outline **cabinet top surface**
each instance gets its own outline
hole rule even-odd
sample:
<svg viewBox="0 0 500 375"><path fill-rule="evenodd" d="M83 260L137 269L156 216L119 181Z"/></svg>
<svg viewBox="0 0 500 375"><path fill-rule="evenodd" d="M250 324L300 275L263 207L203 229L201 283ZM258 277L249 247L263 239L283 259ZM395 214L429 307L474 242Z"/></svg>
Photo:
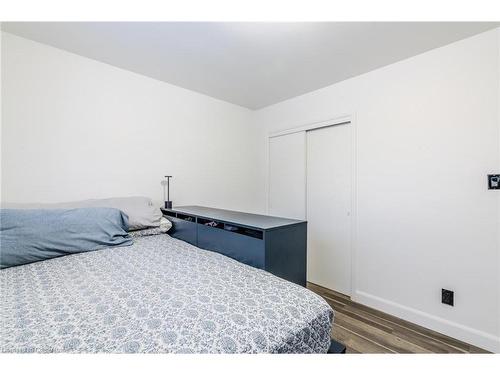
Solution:
<svg viewBox="0 0 500 375"><path fill-rule="evenodd" d="M200 206L178 206L168 210L175 212L194 216L198 216L231 223L252 227L259 228L264 230L279 227L301 223L305 223L307 221L262 215L227 210Z"/></svg>

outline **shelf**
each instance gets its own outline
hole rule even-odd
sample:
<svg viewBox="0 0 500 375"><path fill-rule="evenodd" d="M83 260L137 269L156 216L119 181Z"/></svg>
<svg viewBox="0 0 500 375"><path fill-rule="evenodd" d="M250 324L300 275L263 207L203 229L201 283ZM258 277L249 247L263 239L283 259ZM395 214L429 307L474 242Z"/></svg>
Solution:
<svg viewBox="0 0 500 375"><path fill-rule="evenodd" d="M187 215L179 213L177 213L177 218L182 220L195 223L196 221L196 217L194 216Z"/></svg>
<svg viewBox="0 0 500 375"><path fill-rule="evenodd" d="M224 223L210 219L202 218L198 218L197 221L199 224L213 228L224 229Z"/></svg>
<svg viewBox="0 0 500 375"><path fill-rule="evenodd" d="M234 233L251 237L263 240L263 232L258 230L248 228L232 224L224 224L224 230Z"/></svg>

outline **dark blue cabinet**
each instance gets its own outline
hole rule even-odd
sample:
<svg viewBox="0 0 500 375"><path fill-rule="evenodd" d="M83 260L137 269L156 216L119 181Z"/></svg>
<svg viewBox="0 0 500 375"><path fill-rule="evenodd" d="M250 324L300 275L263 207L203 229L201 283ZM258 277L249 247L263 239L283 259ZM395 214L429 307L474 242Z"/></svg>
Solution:
<svg viewBox="0 0 500 375"><path fill-rule="evenodd" d="M197 246L197 223L169 216L166 217L172 222L173 226L169 233L174 237L178 239L182 240L191 244Z"/></svg>
<svg viewBox="0 0 500 375"><path fill-rule="evenodd" d="M264 241L258 239L227 231L223 229L212 228L208 226L198 225L198 247L209 250L215 251L254 267L264 269L265 265L265 254Z"/></svg>
<svg viewBox="0 0 500 375"><path fill-rule="evenodd" d="M169 233L172 237L182 240L204 249L218 252L251 266L265 270L285 279L303 286L306 284L307 240L307 222L303 221L262 215L258 215L198 206L183 206L168 210L162 209L163 214L174 224Z"/></svg>

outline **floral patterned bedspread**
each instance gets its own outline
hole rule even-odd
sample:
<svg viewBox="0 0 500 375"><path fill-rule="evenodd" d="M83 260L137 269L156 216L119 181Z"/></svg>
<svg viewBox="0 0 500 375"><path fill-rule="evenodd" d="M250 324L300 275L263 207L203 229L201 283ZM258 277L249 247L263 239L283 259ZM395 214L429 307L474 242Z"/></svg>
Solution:
<svg viewBox="0 0 500 375"><path fill-rule="evenodd" d="M71 255L21 266L0 270L0 352L63 352L84 353L88 352L205 353L326 353L329 346L333 311L321 297L304 288L216 253L200 249L164 234L136 238L134 245Z"/></svg>

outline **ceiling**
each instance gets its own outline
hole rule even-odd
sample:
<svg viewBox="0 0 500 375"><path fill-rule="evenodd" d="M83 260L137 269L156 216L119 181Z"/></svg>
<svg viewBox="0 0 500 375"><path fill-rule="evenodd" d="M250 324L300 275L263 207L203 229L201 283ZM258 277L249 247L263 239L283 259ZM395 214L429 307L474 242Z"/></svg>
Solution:
<svg viewBox="0 0 500 375"><path fill-rule="evenodd" d="M232 23L198 22L3 22L2 30L24 37L201 93L252 109L261 108L326 86L499 26L499 23L459 22L448 23L332 22L304 23Z"/></svg>

